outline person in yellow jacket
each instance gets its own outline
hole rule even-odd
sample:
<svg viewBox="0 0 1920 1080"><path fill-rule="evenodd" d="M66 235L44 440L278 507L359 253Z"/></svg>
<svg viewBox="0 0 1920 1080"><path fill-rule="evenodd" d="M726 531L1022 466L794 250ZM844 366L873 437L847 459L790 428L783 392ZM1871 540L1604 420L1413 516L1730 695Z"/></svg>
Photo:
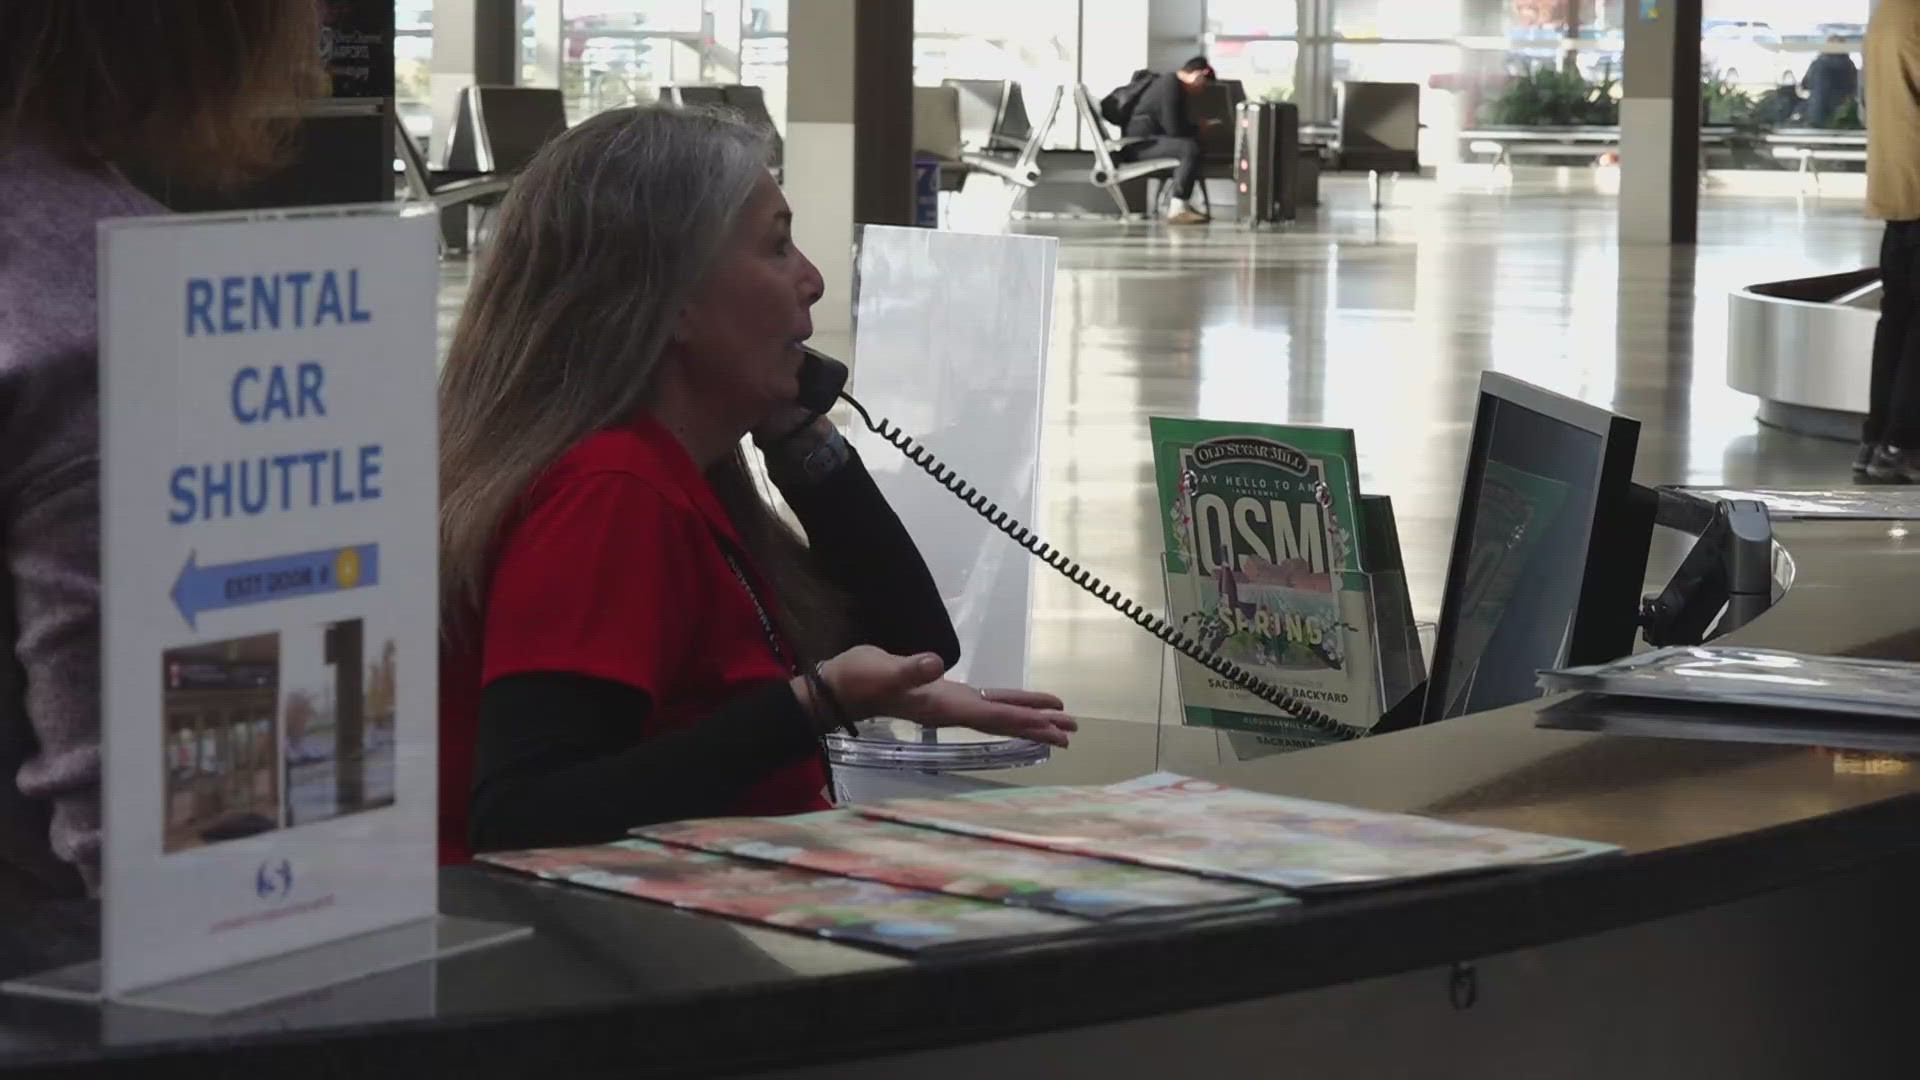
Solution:
<svg viewBox="0 0 1920 1080"><path fill-rule="evenodd" d="M1857 477L1882 482L1920 481L1920 0L1881 0L1871 19L1865 41L1864 92L1868 130L1868 215L1886 221L1880 259L1884 298L1873 349L1870 408L1854 470Z"/></svg>

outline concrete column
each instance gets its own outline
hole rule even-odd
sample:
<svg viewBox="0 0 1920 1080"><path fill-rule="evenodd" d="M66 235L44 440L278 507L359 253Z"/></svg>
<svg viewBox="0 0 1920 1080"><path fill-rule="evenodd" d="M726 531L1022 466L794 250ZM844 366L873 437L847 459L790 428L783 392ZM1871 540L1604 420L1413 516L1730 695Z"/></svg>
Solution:
<svg viewBox="0 0 1920 1080"><path fill-rule="evenodd" d="M790 0L787 117L784 159L784 187L795 214L795 241L822 270L828 293L813 313L825 347L844 347L851 329L854 233L858 224L911 225L914 207L912 136L913 0Z"/></svg>
<svg viewBox="0 0 1920 1080"><path fill-rule="evenodd" d="M1204 50L1206 19L1205 0L1149 0L1149 66L1158 71L1175 70L1188 59Z"/></svg>
<svg viewBox="0 0 1920 1080"><path fill-rule="evenodd" d="M1634 0L1627 5L1622 110L1620 233L1623 244L1691 244L1697 239L1701 111L1700 88L1702 0Z"/></svg>
<svg viewBox="0 0 1920 1080"><path fill-rule="evenodd" d="M437 163L444 163L460 89L470 85L513 85L517 80L517 60L519 29L519 0L434 0L430 82L433 123L431 141Z"/></svg>
<svg viewBox="0 0 1920 1080"><path fill-rule="evenodd" d="M1297 55L1294 97L1303 123L1332 123L1335 115L1337 90L1333 85L1333 12L1330 0L1298 0L1298 37L1303 40ZM1309 38L1320 39L1316 44L1304 43Z"/></svg>

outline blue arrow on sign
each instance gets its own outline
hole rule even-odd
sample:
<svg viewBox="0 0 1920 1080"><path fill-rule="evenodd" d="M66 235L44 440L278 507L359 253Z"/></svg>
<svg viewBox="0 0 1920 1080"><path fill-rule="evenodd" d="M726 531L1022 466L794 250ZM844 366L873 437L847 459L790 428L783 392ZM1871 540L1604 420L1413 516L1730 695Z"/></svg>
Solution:
<svg viewBox="0 0 1920 1080"><path fill-rule="evenodd" d="M171 597L190 628L197 630L197 616L203 612L362 588L378 584L379 553L377 544L367 544L204 567L197 565L196 553L190 553L172 589Z"/></svg>

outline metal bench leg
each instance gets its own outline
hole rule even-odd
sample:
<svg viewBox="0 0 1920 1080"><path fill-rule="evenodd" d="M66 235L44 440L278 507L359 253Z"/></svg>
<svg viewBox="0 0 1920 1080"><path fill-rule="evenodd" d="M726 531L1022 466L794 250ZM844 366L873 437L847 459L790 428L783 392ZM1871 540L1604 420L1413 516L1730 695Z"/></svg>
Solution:
<svg viewBox="0 0 1920 1080"><path fill-rule="evenodd" d="M440 224L440 247L443 255L467 255L469 250L469 218L467 204L460 203L440 208L439 212Z"/></svg>
<svg viewBox="0 0 1920 1080"><path fill-rule="evenodd" d="M1382 179L1379 170L1369 170L1369 187L1372 207L1376 212L1382 208Z"/></svg>
<svg viewBox="0 0 1920 1080"><path fill-rule="evenodd" d="M1011 219L1022 210L1025 199L1031 189L1022 185L1006 182L1008 187L1012 189L1005 214L1006 218Z"/></svg>
<svg viewBox="0 0 1920 1080"><path fill-rule="evenodd" d="M1115 203L1122 221L1132 220L1132 213L1118 182L1113 182L1104 187Z"/></svg>

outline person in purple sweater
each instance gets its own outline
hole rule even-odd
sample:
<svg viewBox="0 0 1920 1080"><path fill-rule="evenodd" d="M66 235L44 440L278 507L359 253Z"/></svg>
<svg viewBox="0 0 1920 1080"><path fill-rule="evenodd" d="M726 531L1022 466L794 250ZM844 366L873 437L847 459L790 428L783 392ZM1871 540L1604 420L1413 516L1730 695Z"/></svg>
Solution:
<svg viewBox="0 0 1920 1080"><path fill-rule="evenodd" d="M166 212L151 192L233 192L282 162L294 100L325 92L319 57L321 8L312 0L6 0L0 3L0 644L0 897L75 897L94 886L100 846L99 547L96 291L96 223L103 219Z"/></svg>

